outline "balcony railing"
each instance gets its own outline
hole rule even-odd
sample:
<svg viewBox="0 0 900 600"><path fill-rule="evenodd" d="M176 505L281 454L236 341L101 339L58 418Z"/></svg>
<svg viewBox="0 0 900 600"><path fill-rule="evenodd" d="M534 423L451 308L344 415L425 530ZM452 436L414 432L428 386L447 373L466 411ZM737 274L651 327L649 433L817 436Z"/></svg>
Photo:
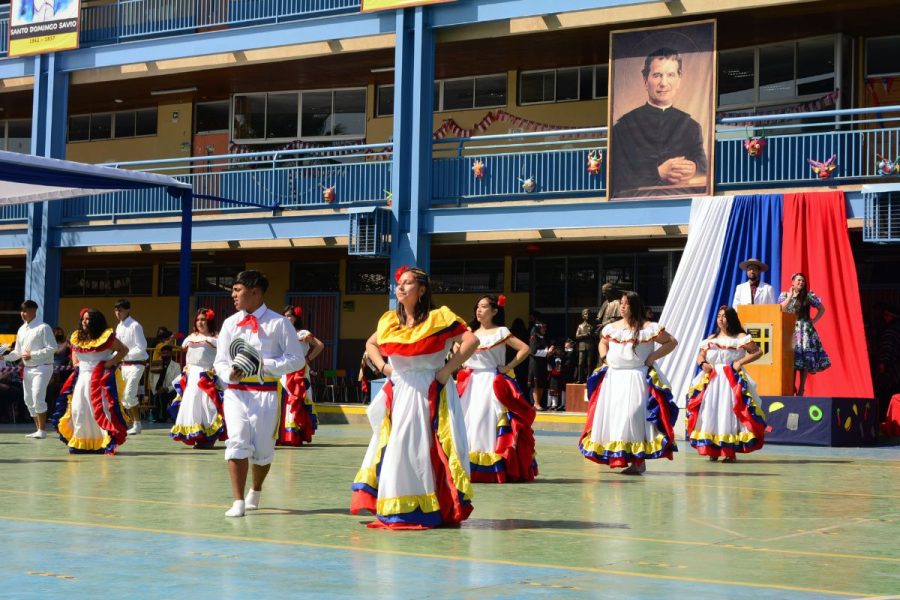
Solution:
<svg viewBox="0 0 900 600"><path fill-rule="evenodd" d="M111 44L129 40L192 33L216 29L281 22L356 12L360 10L360 0L95 0L82 5L80 43L85 46ZM0 55L7 55L7 31L9 24L9 5L0 9Z"/></svg>
<svg viewBox="0 0 900 600"><path fill-rule="evenodd" d="M192 183L194 195L193 210L198 213L232 213L253 210L277 211L285 209L341 207L386 203L390 189L391 148L383 145L356 145L309 149L261 152L111 164L106 165L166 174ZM180 212L180 201L170 197L162 189L149 189L81 197L66 201L63 211L63 220L68 222L96 219L174 215ZM333 198L324 192L333 187Z"/></svg>
<svg viewBox="0 0 900 600"><path fill-rule="evenodd" d="M889 177L900 181L898 174L884 175L878 169L879 156L893 160L900 156L900 106L891 106L723 119L717 126L714 160L716 190L814 185L818 183L844 183ZM607 128L593 128L548 132L485 136L438 140L433 143L434 153L433 204L568 197L605 197ZM756 156L750 156L743 143L752 135L765 136L765 148ZM826 180L813 171L810 160L826 163L833 156L837 166ZM589 172L589 155L602 157L601 169L595 173ZM482 165L482 176L478 177L473 169L477 161ZM533 179L533 188L524 184Z"/></svg>

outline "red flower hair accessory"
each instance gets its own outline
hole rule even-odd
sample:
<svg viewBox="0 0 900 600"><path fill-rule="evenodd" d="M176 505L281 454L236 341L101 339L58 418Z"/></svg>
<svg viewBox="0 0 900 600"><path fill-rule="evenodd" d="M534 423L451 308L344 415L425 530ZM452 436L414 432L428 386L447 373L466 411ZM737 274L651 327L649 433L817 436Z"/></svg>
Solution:
<svg viewBox="0 0 900 600"><path fill-rule="evenodd" d="M507 299L505 295L501 294L500 294L497 299L497 306L500 308L506 307L505 306Z"/></svg>
<svg viewBox="0 0 900 600"><path fill-rule="evenodd" d="M402 265L395 271L394 278L395 278L395 282L399 283L400 278L406 271L410 270L410 267L406 265Z"/></svg>
<svg viewBox="0 0 900 600"><path fill-rule="evenodd" d="M207 309L205 312L205 316L207 320L207 321L211 321L216 317L215 312L211 309Z"/></svg>
<svg viewBox="0 0 900 600"><path fill-rule="evenodd" d="M82 319L84 318L85 314L87 314L89 312L89 308L87 307L85 307L81 309L79 314Z"/></svg>
<svg viewBox="0 0 900 600"><path fill-rule="evenodd" d="M292 310L293 315L297 318L301 318L303 314L303 312L302 307L298 305L299 306L294 306Z"/></svg>

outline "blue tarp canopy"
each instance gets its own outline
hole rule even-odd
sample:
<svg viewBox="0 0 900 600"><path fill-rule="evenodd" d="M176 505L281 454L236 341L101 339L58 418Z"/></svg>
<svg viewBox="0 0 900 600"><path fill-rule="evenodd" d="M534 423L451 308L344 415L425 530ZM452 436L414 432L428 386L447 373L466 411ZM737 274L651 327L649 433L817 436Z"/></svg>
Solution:
<svg viewBox="0 0 900 600"><path fill-rule="evenodd" d="M19 204L56 200L87 195L99 194L122 190L165 187L172 196L179 197L191 189L191 185L168 176L138 171L131 171L5 151L0 152L0 205Z"/></svg>

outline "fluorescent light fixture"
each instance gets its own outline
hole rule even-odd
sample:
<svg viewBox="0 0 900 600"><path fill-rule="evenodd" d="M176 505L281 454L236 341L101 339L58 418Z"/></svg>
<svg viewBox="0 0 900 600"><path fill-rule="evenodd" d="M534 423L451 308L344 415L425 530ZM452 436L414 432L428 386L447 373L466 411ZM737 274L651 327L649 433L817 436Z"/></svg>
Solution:
<svg viewBox="0 0 900 600"><path fill-rule="evenodd" d="M393 67L378 67L380 68L376 68L370 69L370 72L373 73L392 72L396 69Z"/></svg>
<svg viewBox="0 0 900 600"><path fill-rule="evenodd" d="M173 94L193 92L197 91L199 89L195 86L189 86L191 87L175 88L171 89L151 90L149 95L155 96Z"/></svg>

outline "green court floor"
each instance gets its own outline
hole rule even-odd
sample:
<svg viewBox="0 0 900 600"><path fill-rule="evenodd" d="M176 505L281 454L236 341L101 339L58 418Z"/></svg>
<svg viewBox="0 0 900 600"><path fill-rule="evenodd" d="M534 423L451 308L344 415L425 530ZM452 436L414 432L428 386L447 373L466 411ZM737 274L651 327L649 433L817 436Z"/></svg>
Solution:
<svg viewBox="0 0 900 600"><path fill-rule="evenodd" d="M683 444L674 461L651 461L645 477L625 477L581 459L573 433L538 432L540 476L532 485L475 485L474 514L461 528L405 533L366 529L368 517L349 515L350 484L365 450L369 431L362 425L324 425L308 447L279 449L258 511L238 520L222 516L230 504L228 476L222 450L197 451L170 441L164 428L129 438L116 457L69 455L58 440L26 440L23 426L0 427L0 598L96 597L159 598L179 595L263 599L294 593L310 598L383 597L408 598L802 598L887 596L900 593L900 447L845 449L769 446L734 465L708 463Z"/></svg>

